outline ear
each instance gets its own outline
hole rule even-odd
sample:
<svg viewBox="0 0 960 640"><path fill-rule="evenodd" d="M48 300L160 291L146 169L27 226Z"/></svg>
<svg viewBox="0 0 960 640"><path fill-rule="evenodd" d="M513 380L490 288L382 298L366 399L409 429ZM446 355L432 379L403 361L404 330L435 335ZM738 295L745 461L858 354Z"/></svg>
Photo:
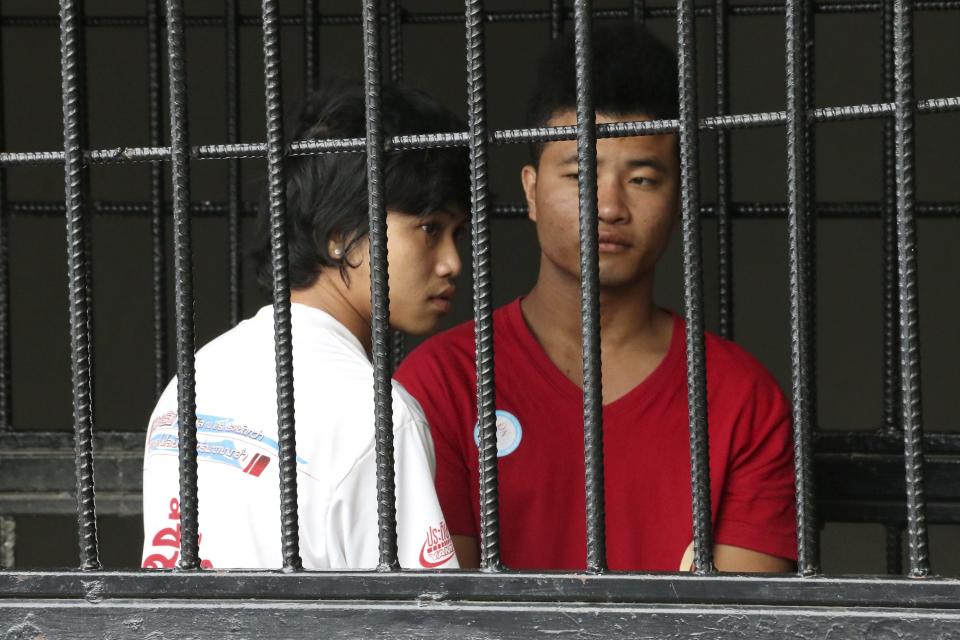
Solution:
<svg viewBox="0 0 960 640"><path fill-rule="evenodd" d="M537 177L537 169L532 165L525 165L521 171L521 180L528 208L528 217L532 222L537 222L536 199Z"/></svg>

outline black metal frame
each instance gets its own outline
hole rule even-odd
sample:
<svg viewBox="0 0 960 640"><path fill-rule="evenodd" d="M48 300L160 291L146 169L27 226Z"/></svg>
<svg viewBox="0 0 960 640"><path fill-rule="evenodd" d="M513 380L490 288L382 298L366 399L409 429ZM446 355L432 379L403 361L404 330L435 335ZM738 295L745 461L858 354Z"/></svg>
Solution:
<svg viewBox="0 0 960 640"><path fill-rule="evenodd" d="M60 27L64 121L64 151L0 152L0 515L0 544L7 567L14 514L65 512L76 499L81 572L0 572L0 628L95 638L118 631L191 630L201 637L222 637L222 615L237 634L248 624L259 632L314 637L319 622L327 635L377 633L385 637L402 636L425 615L446 638L474 625L505 638L522 635L533 624L558 633L636 635L712 631L714 635L821 635L825 622L856 634L883 623L907 638L950 632L960 620L960 580L929 577L926 519L960 523L960 436L923 433L920 403L915 217L959 217L960 202L914 203L913 122L916 114L960 110L960 96L917 101L912 97L912 12L960 10L960 0L865 2L803 2L730 7L725 0L697 8L692 0L678 0L675 8L649 8L640 0L623 9L594 11L589 0L574 0L572 12L555 0L542 12L485 12L482 0L465 0L465 13L412 13L397 0L364 0L361 16L322 14L317 0L304 0L303 15L280 17L277 0L262 0L261 16L240 16L236 0L225 0L224 16L184 17L182 0L145 0L145 17L85 18L81 0L60 0L61 18L1 17L0 27ZM525 215L524 206L491 204L487 187L487 146L576 138L578 146L587 508L587 573L511 573L500 561L490 262L490 219ZM597 250L596 139L678 132L681 152L681 207L695 569L693 574L610 574L605 560ZM396 548L390 370L402 353L402 336L389 336L382 168L384 150L466 146L470 151L478 417L481 427L481 572L400 572ZM380 559L377 572L304 572L299 556L283 156L316 153L366 153L369 188ZM239 158L267 158L281 468L283 572L199 572L191 224L193 216L224 215L228 218L230 323L240 319L240 219L254 209L239 199ZM700 221L710 215L718 219L720 332L733 336L732 218L786 217L789 228L791 356L799 557L797 576L718 576L712 561ZM94 215L150 215L153 235L155 391L166 384L165 219L173 217L182 529L179 570L171 572L104 572L99 570L96 513L138 513L142 435L94 432L89 228ZM813 251L817 217L879 217L884 221L884 425L878 433L817 433L815 388L816 262ZM16 433L10 426L8 221L10 215L64 215L67 225L74 416L73 451L65 435ZM486 122L484 26L496 22L547 22L557 38L571 19L576 40L577 124L570 127L490 130ZM595 125L589 68L593 19L677 19L681 114L673 120ZM318 27L353 24L363 28L367 134L364 140L285 141L281 116L280 25L304 27L305 87L315 88L320 66ZM462 23L466 26L468 131L384 138L380 124L381 28L387 27L387 71L392 80L402 79L402 25ZM84 30L103 25L147 28L150 147L94 150L85 141ZM813 14L881 11L884 32L883 103L813 109ZM884 118L884 192L879 203L817 203L812 168L815 123L864 118ZM787 108L781 112L728 114L728 20L732 16L781 14L785 15ZM184 29L192 25L223 26L227 35L227 134L225 144L190 147L186 117ZM900 527L906 524L910 578L828 578L820 575L817 512L826 519L886 522L889 568L900 572ZM736 203L730 199L730 130L784 125L787 138L787 203ZM266 143L238 144L239 28L261 26L265 67ZM88 164L152 162L150 202L92 202L86 190ZM63 163L65 174L65 203L8 202L5 166ZM695 18L711 17L714 32L716 115L697 115ZM229 161L226 203L192 203L189 188L190 162L209 158ZM718 196L714 204L699 204L697 145L702 130L717 131ZM164 29L169 69L169 146L163 143L160 60ZM163 162L169 162L173 187L169 208L163 188ZM298 624L283 627L274 613L296 611ZM81 631L65 625L78 614L85 617ZM68 466L75 468L75 498L71 494ZM100 507L94 506L94 463Z"/></svg>

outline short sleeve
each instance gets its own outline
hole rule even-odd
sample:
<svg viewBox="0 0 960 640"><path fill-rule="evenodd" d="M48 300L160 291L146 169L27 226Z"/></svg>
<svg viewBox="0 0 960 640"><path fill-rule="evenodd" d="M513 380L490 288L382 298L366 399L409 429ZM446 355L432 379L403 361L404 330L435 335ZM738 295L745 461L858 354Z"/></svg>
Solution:
<svg viewBox="0 0 960 640"><path fill-rule="evenodd" d="M478 498L473 497L471 491L471 470L466 461L461 432L465 412L471 413L473 388L468 384L456 384L459 379L454 372L444 370L438 362L421 348L406 357L395 375L397 381L420 403L429 426L436 453L436 493L451 532L455 535L477 536L473 507Z"/></svg>
<svg viewBox="0 0 960 640"><path fill-rule="evenodd" d="M792 560L796 559L795 491L790 407L776 383L767 373L763 372L754 385L748 400L735 425L728 471L715 526L715 542L744 548Z"/></svg>
<svg viewBox="0 0 960 640"><path fill-rule="evenodd" d="M398 558L402 568L458 568L453 545L436 495L432 470L433 450L427 426L416 422L408 422L394 431L395 480ZM377 566L379 555L375 449L371 447L338 485L332 495L327 521L327 549L332 567L368 568Z"/></svg>

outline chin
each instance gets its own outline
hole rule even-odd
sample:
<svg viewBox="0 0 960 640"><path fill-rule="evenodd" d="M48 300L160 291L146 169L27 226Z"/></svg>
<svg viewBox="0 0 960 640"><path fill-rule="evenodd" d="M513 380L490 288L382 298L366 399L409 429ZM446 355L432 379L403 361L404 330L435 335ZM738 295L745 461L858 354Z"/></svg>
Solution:
<svg viewBox="0 0 960 640"><path fill-rule="evenodd" d="M427 334L434 330L438 324L438 319L419 319L411 321L391 322L393 328L406 334L416 336Z"/></svg>
<svg viewBox="0 0 960 640"><path fill-rule="evenodd" d="M602 288L621 288L626 287L636 282L642 278L638 273L605 273L601 270L599 277L599 283Z"/></svg>

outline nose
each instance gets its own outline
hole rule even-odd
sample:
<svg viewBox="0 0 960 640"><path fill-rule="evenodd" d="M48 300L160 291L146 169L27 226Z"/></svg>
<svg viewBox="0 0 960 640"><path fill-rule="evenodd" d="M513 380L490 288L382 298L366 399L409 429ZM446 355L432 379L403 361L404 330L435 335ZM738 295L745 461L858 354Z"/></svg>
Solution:
<svg viewBox="0 0 960 640"><path fill-rule="evenodd" d="M462 269L462 264L456 242L452 235L446 236L438 254L438 259L436 267L437 275L443 278L453 278L459 275Z"/></svg>
<svg viewBox="0 0 960 640"><path fill-rule="evenodd" d="M629 216L629 210L625 201L625 194L623 186L620 181L610 176L598 176L597 189L599 219L603 222L609 224L621 223L627 220Z"/></svg>

